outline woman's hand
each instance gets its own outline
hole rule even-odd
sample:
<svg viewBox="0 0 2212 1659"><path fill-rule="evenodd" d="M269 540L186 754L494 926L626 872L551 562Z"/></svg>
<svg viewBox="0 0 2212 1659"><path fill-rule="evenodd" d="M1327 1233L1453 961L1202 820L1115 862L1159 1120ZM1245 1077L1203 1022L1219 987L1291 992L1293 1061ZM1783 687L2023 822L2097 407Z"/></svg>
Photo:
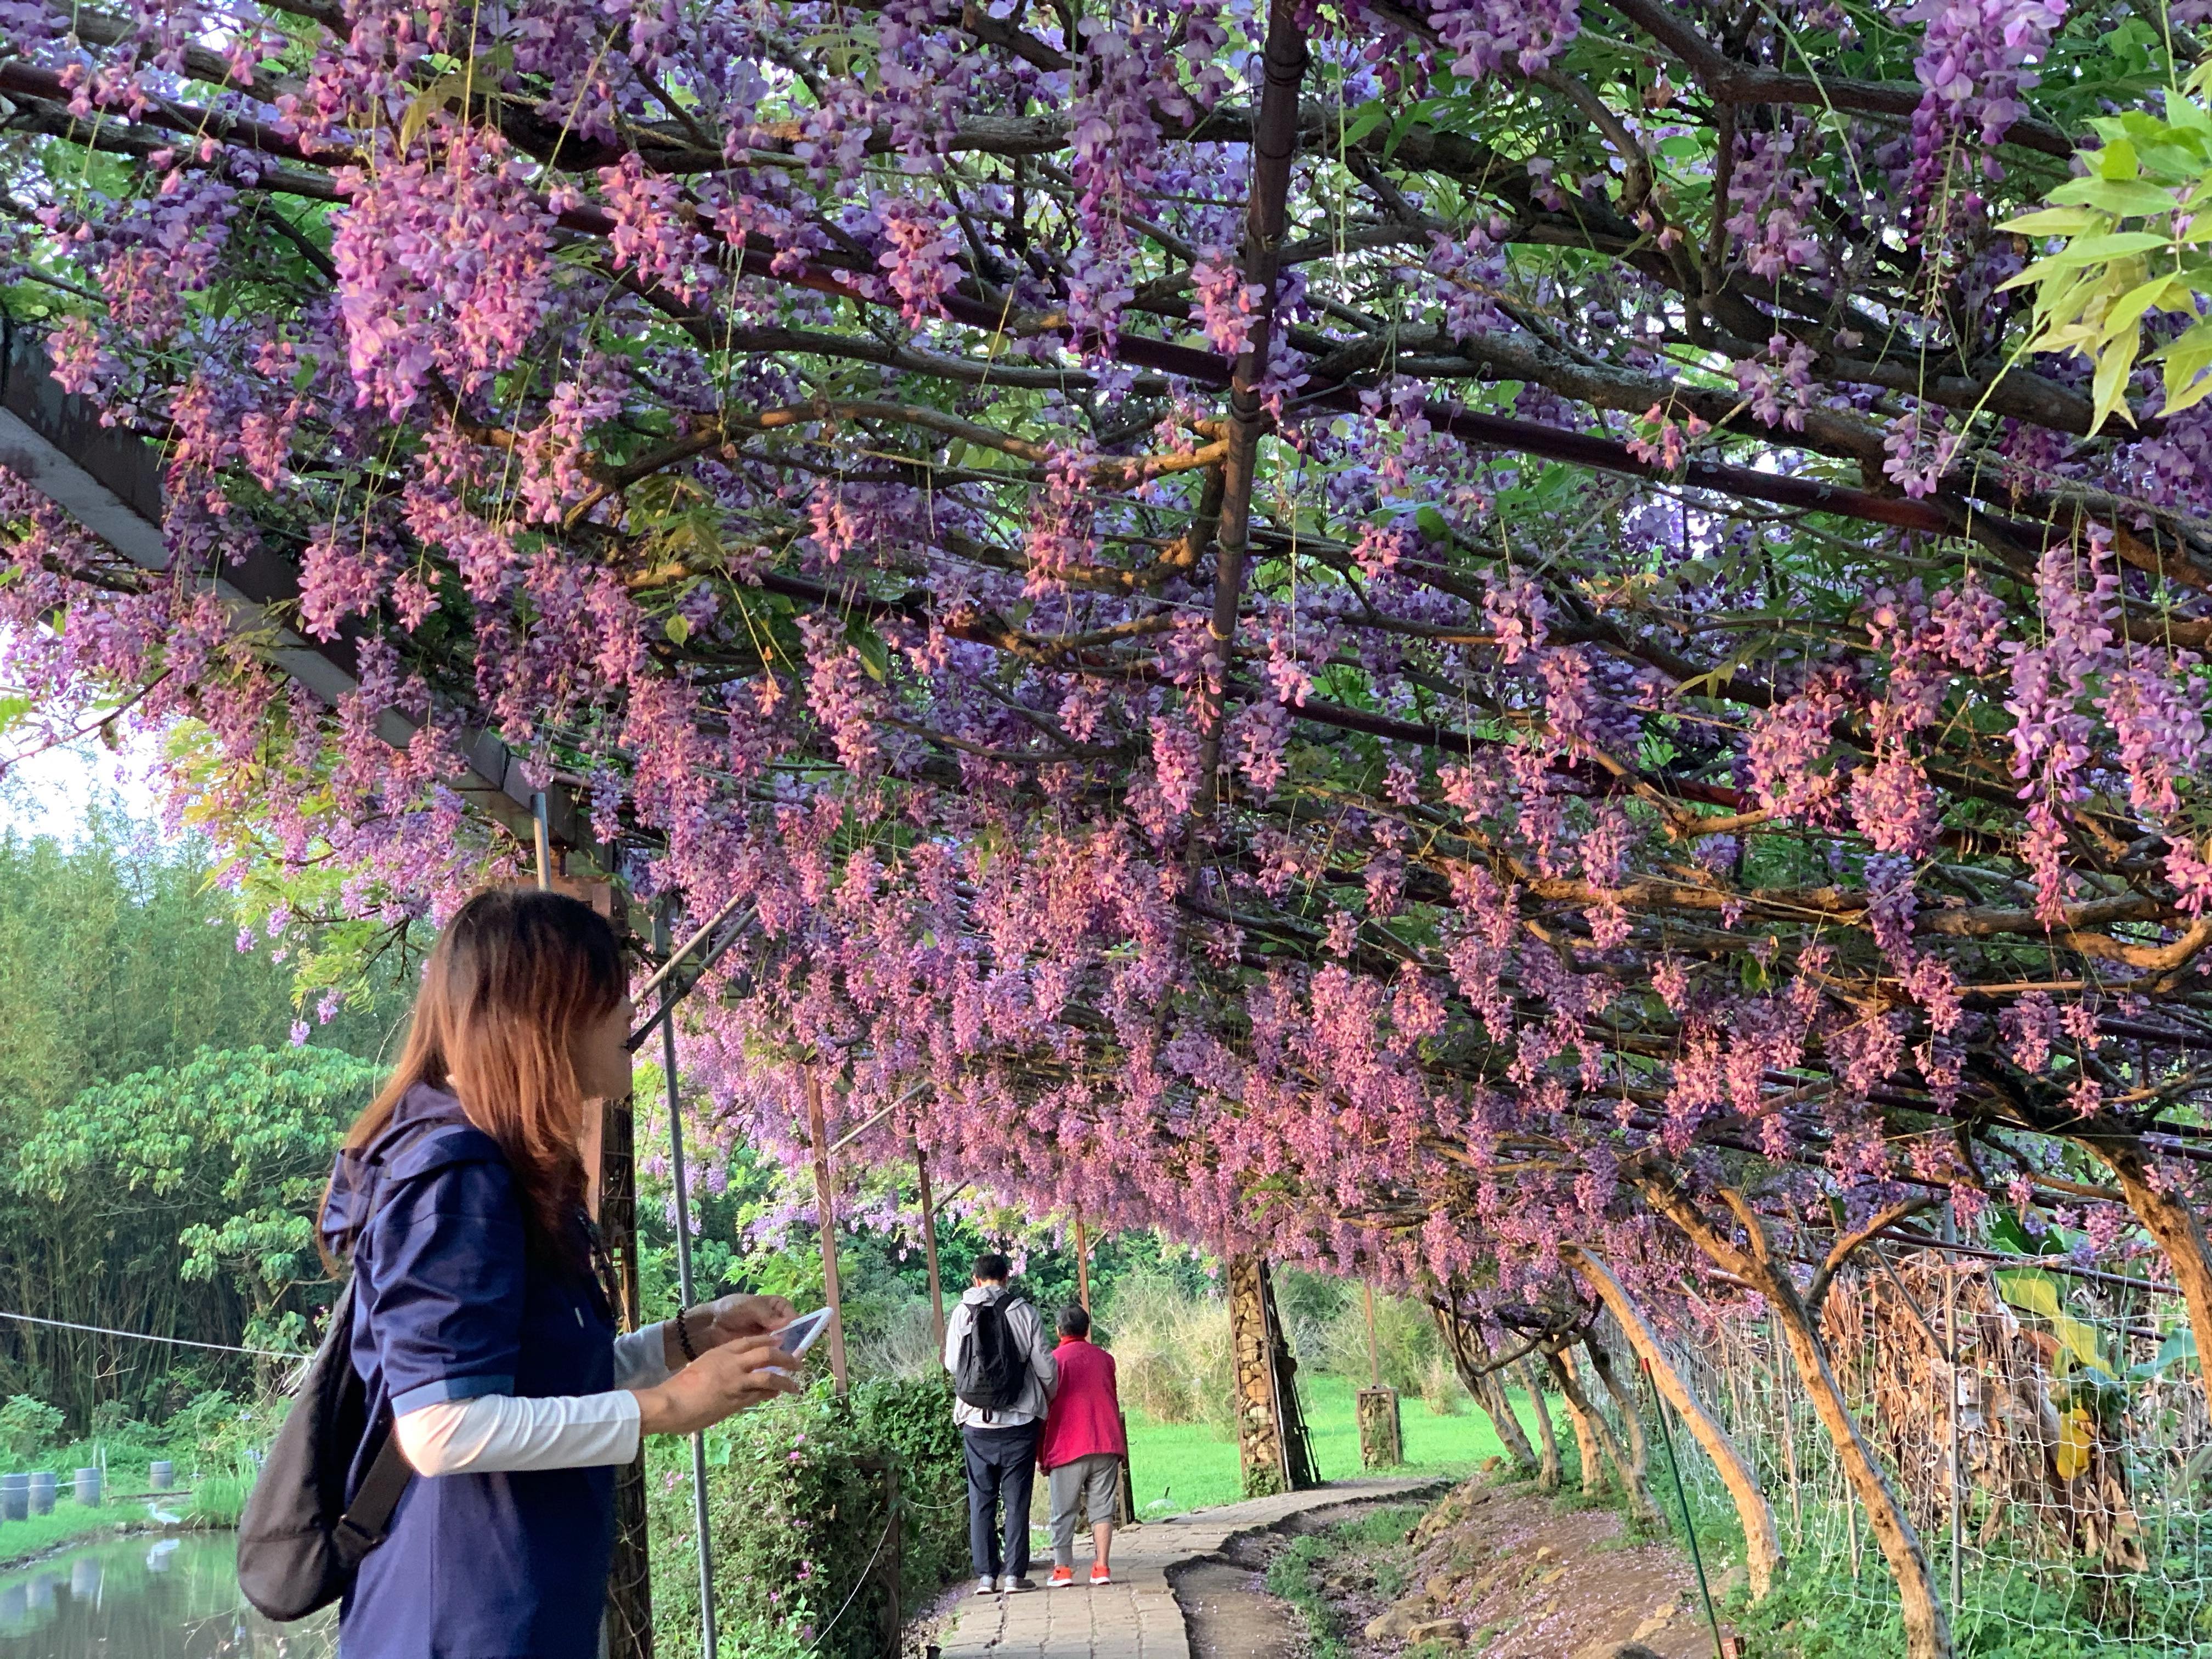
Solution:
<svg viewBox="0 0 2212 1659"><path fill-rule="evenodd" d="M748 1340L725 1341L660 1384L635 1391L639 1401L641 1431L648 1433L690 1433L780 1395L800 1393L802 1360L779 1348L772 1340L757 1335Z"/></svg>
<svg viewBox="0 0 2212 1659"><path fill-rule="evenodd" d="M732 1294L690 1308L680 1316L694 1349L702 1353L732 1342L749 1340L770 1334L796 1317L790 1302L781 1297ZM672 1320L664 1328L664 1351L667 1368L673 1373L689 1362Z"/></svg>

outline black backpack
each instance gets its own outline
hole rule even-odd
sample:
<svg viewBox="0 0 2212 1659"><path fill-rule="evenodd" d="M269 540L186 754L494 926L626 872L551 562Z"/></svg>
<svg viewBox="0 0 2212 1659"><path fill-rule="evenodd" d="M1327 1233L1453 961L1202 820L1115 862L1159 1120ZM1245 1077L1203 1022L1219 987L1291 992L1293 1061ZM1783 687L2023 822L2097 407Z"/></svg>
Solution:
<svg viewBox="0 0 2212 1659"><path fill-rule="evenodd" d="M1010 1408L1023 1394L1029 1373L1028 1358L1015 1340L1007 1315L1020 1298L1005 1295L970 1304L971 1322L961 1344L955 1375L955 1392L960 1401L988 1413Z"/></svg>
<svg viewBox="0 0 2212 1659"><path fill-rule="evenodd" d="M237 1540L237 1576L246 1599L267 1618L282 1623L303 1618L343 1597L366 1556L381 1542L413 1473L402 1455L387 1414L380 1424L370 1422L366 1385L353 1364L350 1352L356 1280L349 1276L331 1311L322 1342L306 1366L287 1416L258 1472L240 1523ZM403 1153L415 1153L414 1168L423 1168L428 1157L483 1139L474 1128L434 1126L398 1139L361 1160L374 1169L374 1186L356 1237L373 1214L388 1166ZM378 1433L382 1437L352 1502L345 1502L345 1483L358 1455Z"/></svg>

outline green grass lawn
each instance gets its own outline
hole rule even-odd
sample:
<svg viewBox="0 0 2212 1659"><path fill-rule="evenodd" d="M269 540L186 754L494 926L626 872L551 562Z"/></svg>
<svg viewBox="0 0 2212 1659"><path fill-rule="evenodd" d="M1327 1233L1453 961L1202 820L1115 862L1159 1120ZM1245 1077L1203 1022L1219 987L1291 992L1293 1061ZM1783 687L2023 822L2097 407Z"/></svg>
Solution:
<svg viewBox="0 0 2212 1659"><path fill-rule="evenodd" d="M1139 1511L1148 1520L1241 1498L1237 1450L1231 1431L1203 1424L1162 1424L1132 1411L1128 1419L1133 1484ZM1431 1413L1418 1397L1401 1398L1401 1417L1409 1475L1461 1476L1469 1473L1481 1460L1503 1451L1486 1417L1471 1404L1455 1417ZM1340 1376L1308 1375L1298 1382L1319 1474L1326 1480L1346 1479L1361 1474L1352 1384ZM1523 1395L1515 1394L1516 1409L1533 1442L1536 1415Z"/></svg>
<svg viewBox="0 0 2212 1659"><path fill-rule="evenodd" d="M0 1522L0 1566L42 1553L79 1537L89 1540L112 1531L119 1525L148 1519L144 1504L106 1504L88 1509L64 1499L48 1515L29 1516L22 1520Z"/></svg>

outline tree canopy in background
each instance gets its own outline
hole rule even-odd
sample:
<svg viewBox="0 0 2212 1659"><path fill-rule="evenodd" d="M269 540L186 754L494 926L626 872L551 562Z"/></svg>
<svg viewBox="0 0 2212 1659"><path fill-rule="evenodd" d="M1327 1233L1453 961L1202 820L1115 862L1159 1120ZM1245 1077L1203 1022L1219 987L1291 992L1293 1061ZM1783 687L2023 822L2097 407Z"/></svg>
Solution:
<svg viewBox="0 0 2212 1659"><path fill-rule="evenodd" d="M78 845L0 837L0 1304L9 1310L160 1335L276 1349L297 1348L309 1313L329 1299L307 1233L337 1137L368 1097L382 1033L374 1008L339 1012L315 1048L292 1048L291 967L276 949L241 950L235 909L189 845L162 847L149 826L95 812ZM80 1428L101 1401L157 1416L204 1387L252 1375L252 1363L0 1320L0 1395L31 1394L63 1407Z"/></svg>
<svg viewBox="0 0 2212 1659"><path fill-rule="evenodd" d="M43 316L57 378L167 453L168 568L140 570L15 489L9 659L40 722L197 720L179 805L227 842L252 890L397 929L516 860L443 782L478 725L580 793L635 887L702 919L734 896L757 925L714 971L686 1040L720 1133L794 1152L806 1066L831 1082L833 1131L908 1097L870 1148L916 1135L939 1171L1031 1206L1393 1276L1481 1313L1561 1293L1559 1244L1586 1240L1654 1297L1696 1261L1779 1309L1818 1394L1817 1261L1934 1195L1971 1230L2014 1211L2117 1261L2161 1255L2212 1342L2212 1270L2189 1201L2206 1155L2206 680L2212 493L2200 286L2206 6L2048 0L1532 0L951 4L166 0L122 12L13 0L4 168L24 313ZM208 576L252 553L297 571L296 627L358 649L362 690L323 708L208 591ZM1946 1644L1934 1614L1908 1621L1916 1655Z"/></svg>

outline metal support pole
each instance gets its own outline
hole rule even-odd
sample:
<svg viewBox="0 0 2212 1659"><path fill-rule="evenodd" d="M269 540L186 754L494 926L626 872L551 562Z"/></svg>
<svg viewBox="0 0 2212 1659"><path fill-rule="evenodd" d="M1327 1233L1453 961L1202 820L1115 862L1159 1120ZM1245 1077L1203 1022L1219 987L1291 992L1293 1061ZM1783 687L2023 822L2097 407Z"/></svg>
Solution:
<svg viewBox="0 0 2212 1659"><path fill-rule="evenodd" d="M551 865L547 796L541 791L533 793L532 799L537 886L541 890L550 890L551 886Z"/></svg>
<svg viewBox="0 0 2212 1659"><path fill-rule="evenodd" d="M653 1643L643 1448L637 1457L616 1471L616 1540L608 1593L607 1650L611 1659L652 1659ZM611 1268L610 1294L617 1305L618 1329L630 1333L642 1328L635 1218L635 1101L627 1097L605 1103L602 1127L599 1219Z"/></svg>
<svg viewBox="0 0 2212 1659"><path fill-rule="evenodd" d="M1668 1417L1668 1409L1664 1398L1660 1395L1647 1359L1642 1365L1654 1396L1657 1417L1666 1449L1685 1528L1686 1539L1694 1567L1701 1596L1713 1639L1717 1659L1733 1659L1730 1646L1723 1638L1705 1569Z"/></svg>
<svg viewBox="0 0 2212 1659"><path fill-rule="evenodd" d="M819 1236L825 1286L825 1304L830 1312L828 1334L833 1374L839 1395L848 1393L847 1360L842 1323L832 1176L818 1068L811 1064L805 1069L805 1086L816 1177Z"/></svg>
<svg viewBox="0 0 2212 1659"><path fill-rule="evenodd" d="M938 1351L941 1353L945 1346L946 1328L936 1231L935 1214L925 1155L919 1149L918 1143L910 1139L918 1179L920 1205L934 1334Z"/></svg>
<svg viewBox="0 0 2212 1659"><path fill-rule="evenodd" d="M681 1119L673 1004L664 1012L662 1022L664 1066L675 1214L676 1249L679 1289L679 1320L695 1303L686 1171ZM701 1633L703 1659L717 1659L718 1642L707 1482L707 1460L703 1431L690 1436L695 1529L701 1601ZM659 942L665 947L665 933Z"/></svg>

